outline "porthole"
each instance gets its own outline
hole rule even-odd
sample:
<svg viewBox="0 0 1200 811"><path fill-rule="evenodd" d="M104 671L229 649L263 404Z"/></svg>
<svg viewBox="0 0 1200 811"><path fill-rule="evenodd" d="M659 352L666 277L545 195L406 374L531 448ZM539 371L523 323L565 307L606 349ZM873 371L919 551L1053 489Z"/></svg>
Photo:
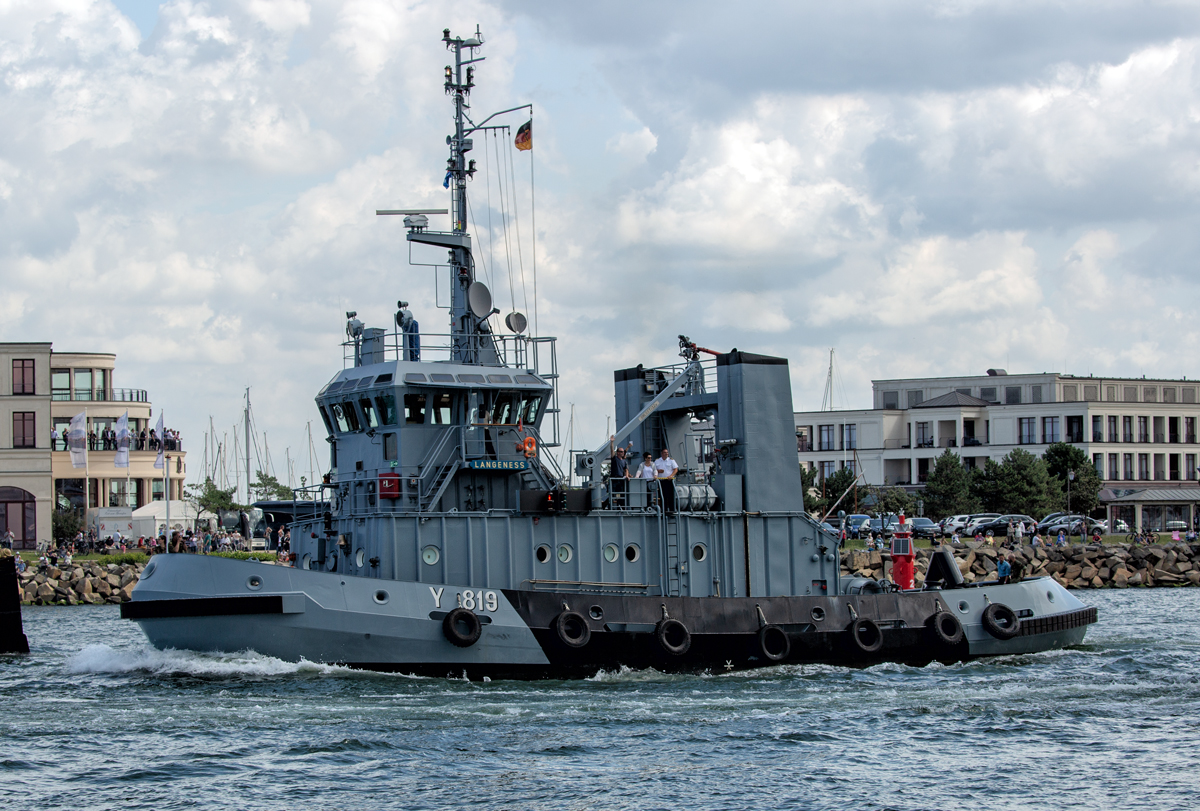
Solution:
<svg viewBox="0 0 1200 811"><path fill-rule="evenodd" d="M389 595L387 591L382 590L378 590L374 592L373 598L374 602L380 605L386 604L389 599Z"/></svg>
<svg viewBox="0 0 1200 811"><path fill-rule="evenodd" d="M336 553L327 557L328 571L333 572L337 571L338 557Z"/></svg>
<svg viewBox="0 0 1200 811"><path fill-rule="evenodd" d="M573 556L573 550L571 546L566 544L558 546L558 560L562 563L566 563L570 562Z"/></svg>
<svg viewBox="0 0 1200 811"><path fill-rule="evenodd" d="M705 560L707 556L707 550L705 544L696 544L692 549L692 555L695 561L699 562Z"/></svg>
<svg viewBox="0 0 1200 811"><path fill-rule="evenodd" d="M305 554L302 558L301 563L304 570L311 570L311 555Z"/></svg>
<svg viewBox="0 0 1200 811"><path fill-rule="evenodd" d="M810 613L813 620L817 622L823 621L826 615L825 610L820 607L813 607Z"/></svg>
<svg viewBox="0 0 1200 811"><path fill-rule="evenodd" d="M362 547L356 550L355 559L356 566L360 568L364 566L365 560L365 551Z"/></svg>
<svg viewBox="0 0 1200 811"><path fill-rule="evenodd" d="M958 602L958 608L960 612L966 614L969 610L969 605L966 600Z"/></svg>
<svg viewBox="0 0 1200 811"><path fill-rule="evenodd" d="M619 550L617 546L613 544L609 544L604 547L603 553L605 560L609 562L615 562L619 555Z"/></svg>
<svg viewBox="0 0 1200 811"><path fill-rule="evenodd" d="M422 553L422 559L425 564L430 565L434 565L438 563L440 559L440 551L437 546L430 545L423 548Z"/></svg>
<svg viewBox="0 0 1200 811"><path fill-rule="evenodd" d="M589 613L590 617L594 620L599 621L603 619L604 613L602 607L596 605L590 606Z"/></svg>
<svg viewBox="0 0 1200 811"><path fill-rule="evenodd" d="M536 558L539 563L547 563L551 557L551 551L549 546L545 545L541 545L536 548L535 554Z"/></svg>
<svg viewBox="0 0 1200 811"><path fill-rule="evenodd" d="M636 562L640 557L640 547L635 544L630 544L625 549L625 557L628 562Z"/></svg>
<svg viewBox="0 0 1200 811"><path fill-rule="evenodd" d="M252 575L247 580L247 588L254 591L261 589L263 581L261 577L257 575Z"/></svg>
<svg viewBox="0 0 1200 811"><path fill-rule="evenodd" d="M156 567L156 563L154 561L150 561L146 566L140 576L140 579L147 579L152 576L154 572Z"/></svg>
<svg viewBox="0 0 1200 811"><path fill-rule="evenodd" d="M1049 602L1054 602L1055 598L1054 593L1051 591L1047 591L1047 598Z"/></svg>

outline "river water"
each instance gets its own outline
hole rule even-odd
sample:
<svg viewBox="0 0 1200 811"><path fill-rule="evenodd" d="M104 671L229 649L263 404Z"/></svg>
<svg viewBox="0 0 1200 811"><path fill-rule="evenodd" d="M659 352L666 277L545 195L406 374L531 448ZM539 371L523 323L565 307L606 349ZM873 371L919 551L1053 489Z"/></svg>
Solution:
<svg viewBox="0 0 1200 811"><path fill-rule="evenodd" d="M577 682L474 682L374 674L248 655L224 656L154 651L114 607L28 607L23 615L33 651L28 657L0 657L0 803L12 809L421 809L460 808L559 809L1026 808L1192 809L1200 804L1200 588L1081 592L1101 613L1083 648L949 666L848 668L819 666L786 666L736 674L668 676L653 671L605 673Z"/></svg>

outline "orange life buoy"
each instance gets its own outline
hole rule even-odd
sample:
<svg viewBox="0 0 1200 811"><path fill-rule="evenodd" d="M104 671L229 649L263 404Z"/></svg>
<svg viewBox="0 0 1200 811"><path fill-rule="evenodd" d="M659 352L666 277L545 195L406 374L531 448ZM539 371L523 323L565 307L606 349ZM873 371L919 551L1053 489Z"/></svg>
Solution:
<svg viewBox="0 0 1200 811"><path fill-rule="evenodd" d="M536 455L537 447L537 443L535 438L531 436L528 436L524 438L523 446L526 457L531 457Z"/></svg>

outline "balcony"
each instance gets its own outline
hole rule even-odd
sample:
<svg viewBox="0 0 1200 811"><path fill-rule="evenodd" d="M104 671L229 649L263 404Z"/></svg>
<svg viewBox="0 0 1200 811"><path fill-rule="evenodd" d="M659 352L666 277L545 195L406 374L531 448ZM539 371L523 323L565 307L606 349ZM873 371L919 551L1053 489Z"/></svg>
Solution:
<svg viewBox="0 0 1200 811"><path fill-rule="evenodd" d="M147 390L131 389L113 389L89 391L76 391L60 389L52 389L51 399L57 401L124 402L149 403Z"/></svg>

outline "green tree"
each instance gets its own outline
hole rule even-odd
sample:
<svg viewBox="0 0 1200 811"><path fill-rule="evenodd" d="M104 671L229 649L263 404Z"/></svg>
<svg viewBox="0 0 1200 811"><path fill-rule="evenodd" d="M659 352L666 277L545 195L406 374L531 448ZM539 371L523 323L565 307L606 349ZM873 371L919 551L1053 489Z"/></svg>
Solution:
<svg viewBox="0 0 1200 811"><path fill-rule="evenodd" d="M260 470L257 473L257 479L250 487L255 500L291 500L293 496L292 489L286 485L280 483L275 477Z"/></svg>
<svg viewBox="0 0 1200 811"><path fill-rule="evenodd" d="M241 509L242 505L237 504L234 499L235 488L224 490L217 487L209 477L202 484L188 485L186 489L191 500L200 508L215 514L220 510L234 510Z"/></svg>
<svg viewBox="0 0 1200 811"><path fill-rule="evenodd" d="M875 501L875 510L881 515L897 515L902 512L908 517L915 515L915 502L911 495L901 487L879 487L873 489L872 495Z"/></svg>
<svg viewBox="0 0 1200 811"><path fill-rule="evenodd" d="M982 500L986 507L990 501L991 509L1003 513L1019 513L1037 518L1056 508L1060 502L1060 491L1049 474L1046 464L1041 458L1017 447L1006 456L998 466L990 462L985 467L985 476L990 474L987 498Z"/></svg>
<svg viewBox="0 0 1200 811"><path fill-rule="evenodd" d="M925 511L928 516L938 518L953 515L970 513L974 511L975 501L971 494L971 474L964 468L960 457L953 450L948 449L934 461L934 466L927 478L923 497L925 502Z"/></svg>
<svg viewBox="0 0 1200 811"><path fill-rule="evenodd" d="M1054 508L1066 508L1066 492L1069 471L1075 470L1075 480L1070 482L1070 509L1074 512L1089 514L1095 510L1099 503L1099 492L1102 487L1102 481L1087 453L1074 445L1060 442L1049 445L1043 457L1049 474L1055 481L1062 496L1061 502Z"/></svg>
<svg viewBox="0 0 1200 811"><path fill-rule="evenodd" d="M57 509L52 514L52 535L56 542L67 542L74 538L83 527L83 519L78 511L71 509Z"/></svg>
<svg viewBox="0 0 1200 811"><path fill-rule="evenodd" d="M857 485L858 475L849 468L842 468L827 478L824 487L824 503L823 510L833 509L836 502L836 511L853 512L856 504L860 504L868 492L867 488Z"/></svg>
<svg viewBox="0 0 1200 811"><path fill-rule="evenodd" d="M821 495L816 468L807 468L801 464L802 487L804 510L813 515L820 515L819 510L824 506L825 502Z"/></svg>

